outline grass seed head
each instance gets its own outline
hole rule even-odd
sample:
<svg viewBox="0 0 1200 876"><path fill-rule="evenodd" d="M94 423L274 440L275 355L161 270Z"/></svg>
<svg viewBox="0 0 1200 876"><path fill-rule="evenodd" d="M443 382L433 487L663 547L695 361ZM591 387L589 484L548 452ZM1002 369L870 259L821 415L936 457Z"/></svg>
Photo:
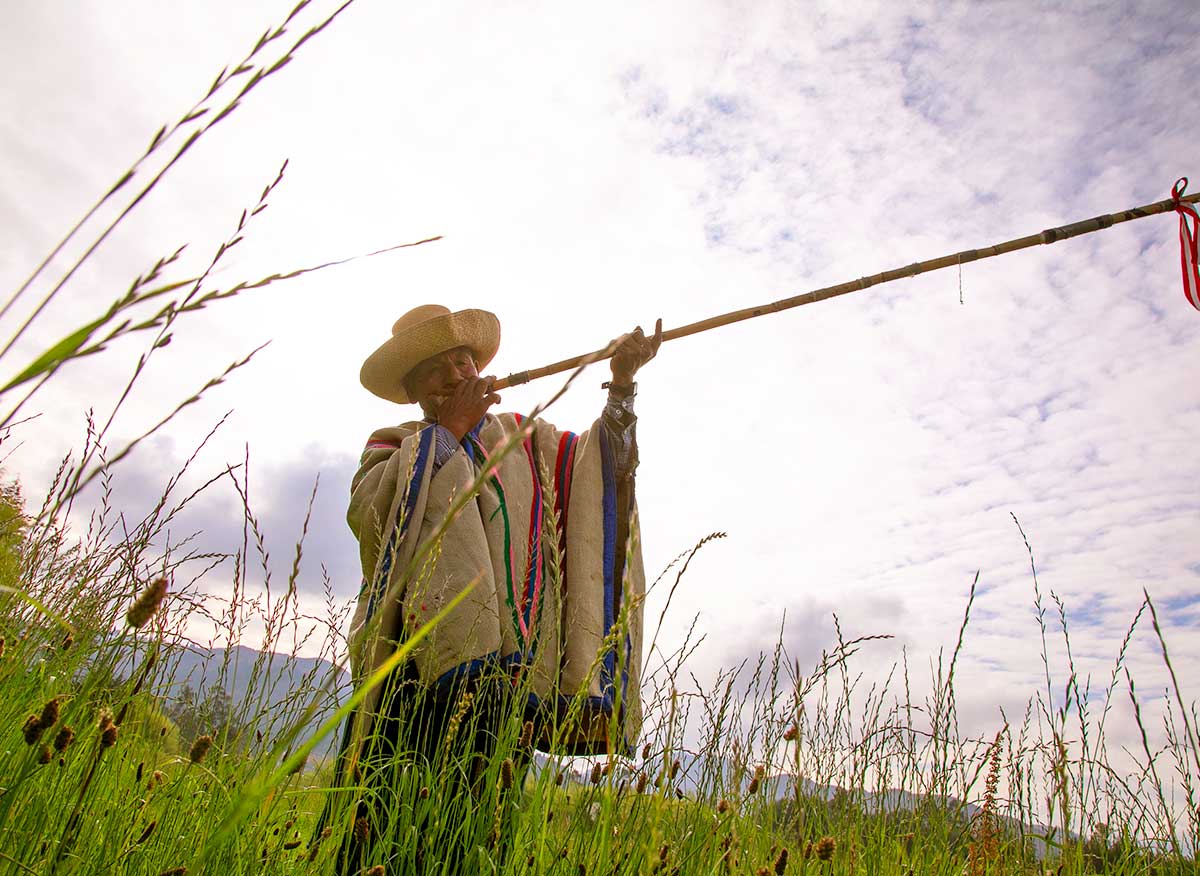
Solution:
<svg viewBox="0 0 1200 876"><path fill-rule="evenodd" d="M719 815L723 815L728 812L730 805L726 799L722 798L718 802L716 810Z"/></svg>
<svg viewBox="0 0 1200 876"><path fill-rule="evenodd" d="M532 721L525 721L522 727L522 731L517 745L522 749L528 749L532 746L534 730L534 726Z"/></svg>
<svg viewBox="0 0 1200 876"><path fill-rule="evenodd" d="M752 795L757 793L761 785L764 774L764 768L760 765L756 767L756 768L748 787L748 793Z"/></svg>
<svg viewBox="0 0 1200 876"><path fill-rule="evenodd" d="M53 756L50 746L46 745L42 745L39 751L37 760L39 764L44 765L50 763Z"/></svg>
<svg viewBox="0 0 1200 876"><path fill-rule="evenodd" d="M429 798L430 794L430 789L426 786L422 786L419 790L418 795L419 800L425 800Z"/></svg>
<svg viewBox="0 0 1200 876"><path fill-rule="evenodd" d="M365 876L385 876L386 871L383 865L375 865L367 870Z"/></svg>
<svg viewBox="0 0 1200 876"><path fill-rule="evenodd" d="M112 716L107 709L101 709L100 716L98 722L98 728L100 732L100 748L104 749L112 747L117 742L118 727L114 722Z"/></svg>
<svg viewBox="0 0 1200 876"><path fill-rule="evenodd" d="M161 872L158 876L186 876L187 870L187 866L180 866L174 868L168 869Z"/></svg>
<svg viewBox="0 0 1200 876"><path fill-rule="evenodd" d="M646 789L649 779L648 775L643 772L638 777L636 785L636 792L641 795Z"/></svg>
<svg viewBox="0 0 1200 876"><path fill-rule="evenodd" d="M837 844L836 838L827 835L819 840L816 844L814 850L816 855L819 860L826 861L832 860Z"/></svg>
<svg viewBox="0 0 1200 876"><path fill-rule="evenodd" d="M100 745L102 749L112 748L116 743L118 735L118 726L110 721L101 731L100 738Z"/></svg>
<svg viewBox="0 0 1200 876"><path fill-rule="evenodd" d="M444 744L447 749L451 747L460 725L472 706L475 696L474 691L466 691L459 700L447 726Z"/></svg>
<svg viewBox="0 0 1200 876"><path fill-rule="evenodd" d="M669 854L670 848L670 843L664 843L659 850L658 859L660 863L665 863Z"/></svg>
<svg viewBox="0 0 1200 876"><path fill-rule="evenodd" d="M167 593L167 582L165 578L159 578L148 586L137 598L126 614L126 621L129 627L136 629L140 629L145 626L159 609Z"/></svg>
<svg viewBox="0 0 1200 876"><path fill-rule="evenodd" d="M647 742L643 747L641 754L641 759L646 761L649 757L651 752L651 745Z"/></svg>
<svg viewBox="0 0 1200 876"><path fill-rule="evenodd" d="M152 820L144 829L133 845L140 845L150 838L154 831L157 825L157 820Z"/></svg>
<svg viewBox="0 0 1200 876"><path fill-rule="evenodd" d="M296 848L301 844L301 840L298 838L294 838L283 843L281 847L285 850L292 850Z"/></svg>
<svg viewBox="0 0 1200 876"><path fill-rule="evenodd" d="M322 842L328 838L332 833L332 828L325 827L310 846L306 859L311 864L317 857Z"/></svg>
<svg viewBox="0 0 1200 876"><path fill-rule="evenodd" d="M204 734L197 737L194 741L189 752L189 759L191 763L196 764L202 763L207 756L212 746L213 741L211 735Z"/></svg>
<svg viewBox="0 0 1200 876"><path fill-rule="evenodd" d="M368 840L370 836L370 824L366 818L360 816L355 819L353 827L353 837L355 841L361 844L365 844Z"/></svg>
<svg viewBox="0 0 1200 876"><path fill-rule="evenodd" d="M53 745L55 750L60 753L66 750L73 742L75 738L75 731L69 726L63 725L59 730L55 737Z"/></svg>
<svg viewBox="0 0 1200 876"><path fill-rule="evenodd" d="M599 784L602 776L602 765L598 762L593 765L590 776L590 783L594 785Z"/></svg>
<svg viewBox="0 0 1200 876"><path fill-rule="evenodd" d="M673 781L677 776L680 771L681 767L680 761L676 760L671 764L670 775L670 779Z"/></svg>
<svg viewBox="0 0 1200 876"><path fill-rule="evenodd" d="M70 649L74 643L74 638L72 633L68 632L61 642L61 650L65 651Z"/></svg>
<svg viewBox="0 0 1200 876"><path fill-rule="evenodd" d="M23 736L26 744L31 746L37 743L41 736L44 729L38 715L30 714L23 723L22 730Z"/></svg>
<svg viewBox="0 0 1200 876"><path fill-rule="evenodd" d="M5 651L5 637L0 636L0 658L3 658Z"/></svg>
<svg viewBox="0 0 1200 876"><path fill-rule="evenodd" d="M514 781L514 766L513 761L509 758L505 758L501 763L500 769L499 782L500 787L505 790L509 790L513 787Z"/></svg>
<svg viewBox="0 0 1200 876"><path fill-rule="evenodd" d="M44 705L39 719L42 726L43 730L48 730L58 722L60 715L60 704L58 696L47 701Z"/></svg>
<svg viewBox="0 0 1200 876"><path fill-rule="evenodd" d="M783 739L786 741L793 741L798 738L799 732L797 725L792 725L787 729L783 735Z"/></svg>
<svg viewBox="0 0 1200 876"><path fill-rule="evenodd" d="M783 876L787 867L788 859L788 851L786 847L783 847L779 852L774 864L774 873L778 876Z"/></svg>

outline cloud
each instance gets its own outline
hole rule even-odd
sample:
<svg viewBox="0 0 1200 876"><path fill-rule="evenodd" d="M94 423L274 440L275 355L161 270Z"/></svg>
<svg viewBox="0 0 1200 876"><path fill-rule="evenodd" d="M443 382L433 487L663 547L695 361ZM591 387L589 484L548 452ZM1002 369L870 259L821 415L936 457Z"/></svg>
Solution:
<svg viewBox="0 0 1200 876"><path fill-rule="evenodd" d="M203 455L168 494L157 519L172 518L155 543L159 551L186 538L189 550L200 554L223 554L230 558L208 577L206 587L220 593L228 588L235 570L233 555L243 553L240 565L254 590L260 588L269 574L274 592L282 592L291 577L299 548L299 570L295 584L303 594L318 600L323 594L326 574L335 597L342 602L356 596L361 576L354 539L344 519L349 480L357 466L357 458L349 454L334 454L310 445L304 458L260 461L250 453L248 475L246 458L221 461ZM142 453L115 467L109 504L125 516L129 530L158 507L168 485L163 472L178 472L192 448L180 448L170 438L158 438ZM95 490L84 499L97 500ZM213 482L195 495L203 483Z"/></svg>
<svg viewBox="0 0 1200 876"><path fill-rule="evenodd" d="M1030 602L1028 564L1007 511L1017 511L1039 546L1043 578L1064 599L1075 651L1090 673L1110 664L1141 597L1135 581L1166 595L1195 589L1194 575L1180 576L1188 553L1176 536L1196 514L1179 457L1197 405L1195 392L1165 400L1186 366L1192 314L1167 306L1169 254L1149 226L1086 241L1003 267L980 263L964 270L964 309L957 309L955 280L919 279L840 304L854 331L834 334L837 317L813 311L814 330L753 329L760 349L727 373L759 377L707 414L740 426L748 452L717 436L707 447L737 473L716 504L687 502L689 509L732 531L739 560L719 565L717 580L739 580L753 567L756 598L778 608L835 603L856 626L882 617L908 646L944 642L975 568L984 583L968 633L968 655L994 648L1006 657L969 663L990 679L984 700L1021 704L1038 655L1014 646L1031 620L1015 608ZM1194 16L1141 19L1121 53L1155 55L1157 69L1124 78L1115 95L1097 55L1123 12L1097 17L1073 9L1030 18L998 7L982 29L976 14L933 13L924 21L893 15L840 23L817 39L784 28L770 46L738 45L712 73L681 92L657 80L653 62L630 69L621 78L632 118L662 153L700 170L694 196L710 248L732 250L770 276L799 276L816 285L1007 237L1097 211L1090 195L1135 192L1147 148L1129 132L1166 109L1163 77L1182 74L1194 62L1159 51L1162 28L1194 25ZM770 642L763 623L745 611L716 617L710 639ZM763 489L790 508L774 525L732 507ZM772 440L799 409L822 424ZM845 214L846 221L793 227L812 210ZM1180 142L1178 124L1154 148ZM728 665L734 655L715 651L713 665ZM1160 670L1148 661L1138 668L1155 678ZM1078 75L1046 76L1047 66ZM803 604L785 593L807 590ZM675 421L687 433L700 424Z"/></svg>

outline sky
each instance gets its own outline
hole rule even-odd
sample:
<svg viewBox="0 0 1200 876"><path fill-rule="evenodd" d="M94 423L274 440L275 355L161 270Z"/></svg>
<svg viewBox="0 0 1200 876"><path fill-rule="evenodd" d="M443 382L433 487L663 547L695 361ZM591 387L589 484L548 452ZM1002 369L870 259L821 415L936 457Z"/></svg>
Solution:
<svg viewBox="0 0 1200 876"><path fill-rule="evenodd" d="M1177 176L1200 177L1195 140L1200 9L1191 3L667 3L624 7L533 3L404 5L357 0L200 139L70 281L0 364L12 375L52 342L100 313L158 258L189 244L169 276L196 276L288 159L284 178L203 287L208 290L441 234L443 239L247 292L188 317L154 358L105 440L118 448L254 347L269 346L114 469L114 493L131 515L148 505L218 420L233 411L196 458L197 482L250 458L250 498L282 575L319 474L300 578L305 598L320 602L322 564L339 599L354 596L361 576L343 508L360 449L371 430L411 416L359 387L357 370L403 312L421 303L492 309L502 320L504 342L490 371L501 376L592 350L634 326L675 325L1165 198ZM888 285L666 344L639 376L638 497L649 577L710 532L728 533L699 552L679 586L658 640L672 651L693 621L705 640L688 667L701 680L783 642L804 667L835 644L834 613L845 636L892 634L855 657L869 678L906 656L918 688L941 652L952 651L973 580L979 581L956 677L963 731L988 738L1046 684L1030 559L1016 516L1036 555L1056 707L1070 673L1052 593L1063 602L1077 674L1102 691L1145 590L1153 599L1188 702L1200 664L1199 457L1200 317L1181 292L1176 217L1164 214L1090 235ZM141 156L159 126L182 117L291 7L266 0L182 5L133 0L104 4L19 2L0 36L0 286L14 290L92 204ZM23 412L42 414L10 437L4 470L36 501L63 455L80 446L89 406L103 420L148 342L134 337L65 370ZM226 478L201 497L180 526L203 530L202 544L241 545L239 498ZM1157 638L1141 623L1125 655L1149 715L1160 715L1167 679ZM582 430L599 414L605 370L597 366L545 415L558 425ZM6 339L72 262L59 258L1 323ZM335 7L314 1L262 55L268 62ZM553 378L504 392L501 408L526 412L559 387ZM1137 739L1122 693L1108 729L1114 748ZM107 206L66 252L77 257L114 214ZM660 614L671 577L647 599L648 619ZM221 594L233 570L224 565L203 586ZM162 163L154 153L134 179L146 180Z"/></svg>

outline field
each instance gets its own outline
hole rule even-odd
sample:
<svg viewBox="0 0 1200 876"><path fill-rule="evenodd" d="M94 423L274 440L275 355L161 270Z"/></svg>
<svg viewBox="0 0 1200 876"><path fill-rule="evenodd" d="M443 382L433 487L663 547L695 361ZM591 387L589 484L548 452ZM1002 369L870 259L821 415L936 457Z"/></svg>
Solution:
<svg viewBox="0 0 1200 876"><path fill-rule="evenodd" d="M987 740L960 736L955 709L954 648L924 702L909 701L907 667L868 685L852 667L863 640L834 642L816 667L800 668L778 647L755 666L733 669L704 690L684 687L689 644L659 665L644 690L648 719L644 734L627 757L572 759L532 753L535 743L553 750L554 726L536 741L518 708L503 714L495 756L480 762L453 742L471 735L470 719L441 741L437 760L389 772L384 786L360 773L335 779L334 758L309 753L339 725L335 692L342 682L332 663L272 652L304 630L306 648L336 659L344 620L333 601L322 628L297 614L294 588L255 599L237 590L226 603L136 572L165 562L144 555L166 507L117 542L102 508L86 538L76 540L56 524L51 505L23 518L11 489L6 502L0 717L0 864L10 873L336 873L345 843L385 834L390 843L366 842L366 855L351 872L412 872L418 857L430 871L501 873L1196 873L1196 755L1193 713L1180 699L1165 751L1147 751L1137 770L1121 774L1109 761L1103 726L1111 697L1123 695L1122 654L1115 654L1111 686L1093 703L1068 679L1072 707L1052 713L1038 692L1022 717ZM177 675L187 617L198 610L213 616L227 641L255 623L265 631L262 651L216 651L216 688L194 692ZM666 573L675 584L693 550ZM1149 601L1136 622L1157 624ZM223 695L241 674L238 699ZM379 797L362 809L364 787ZM958 645L969 632L969 605Z"/></svg>

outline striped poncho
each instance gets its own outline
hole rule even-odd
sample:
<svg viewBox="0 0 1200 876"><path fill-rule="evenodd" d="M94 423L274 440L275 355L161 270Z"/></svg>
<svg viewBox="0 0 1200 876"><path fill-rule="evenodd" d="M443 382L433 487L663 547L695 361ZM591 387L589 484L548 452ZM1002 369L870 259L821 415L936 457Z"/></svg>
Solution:
<svg viewBox="0 0 1200 876"><path fill-rule="evenodd" d="M424 422L375 431L365 449L353 484L348 520L359 542L364 581L350 630L351 662L356 685L387 659L399 642L439 612L472 581L470 593L414 649L413 660L422 683L434 687L498 664L525 678L538 704L563 711L583 691L583 710L563 743L573 753L617 751L634 745L642 717L639 699L644 576L632 496L619 503L612 449L600 421L582 435L560 431L540 420L533 421L531 434L501 457L498 450L527 423L518 414L487 415L435 473L433 464L435 428ZM454 499L465 494L484 469L492 469L480 489L447 528L438 548L420 556L421 548L441 526ZM621 739L609 740L610 718L617 707ZM360 715L369 715L378 703L369 697Z"/></svg>

